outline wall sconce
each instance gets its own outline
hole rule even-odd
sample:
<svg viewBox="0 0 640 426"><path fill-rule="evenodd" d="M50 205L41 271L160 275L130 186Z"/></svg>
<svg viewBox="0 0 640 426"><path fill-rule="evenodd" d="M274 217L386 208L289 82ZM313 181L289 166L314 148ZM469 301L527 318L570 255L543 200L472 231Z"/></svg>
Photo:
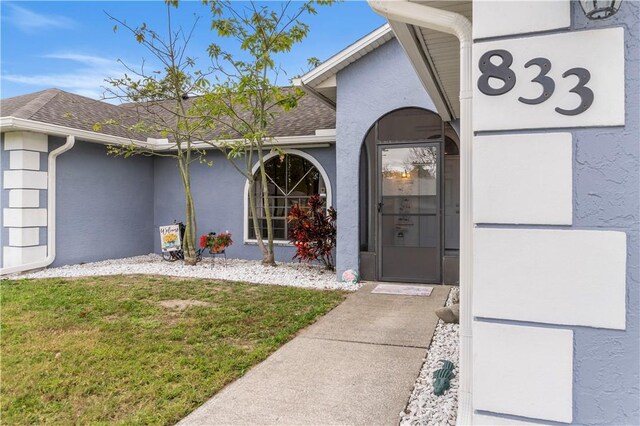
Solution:
<svg viewBox="0 0 640 426"><path fill-rule="evenodd" d="M623 0L580 0L580 4L587 18L591 20L599 20L608 18L617 13Z"/></svg>

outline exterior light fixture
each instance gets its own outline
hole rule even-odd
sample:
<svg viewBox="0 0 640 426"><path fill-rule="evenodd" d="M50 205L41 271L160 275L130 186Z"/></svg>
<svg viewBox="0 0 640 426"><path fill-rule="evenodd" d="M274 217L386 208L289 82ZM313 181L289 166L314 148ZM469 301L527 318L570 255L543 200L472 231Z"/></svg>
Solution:
<svg viewBox="0 0 640 426"><path fill-rule="evenodd" d="M587 18L591 20L599 20L608 18L617 13L623 0L580 0L580 4Z"/></svg>
<svg viewBox="0 0 640 426"><path fill-rule="evenodd" d="M402 178L408 178L408 173L406 171L406 170L402 172L401 175Z"/></svg>

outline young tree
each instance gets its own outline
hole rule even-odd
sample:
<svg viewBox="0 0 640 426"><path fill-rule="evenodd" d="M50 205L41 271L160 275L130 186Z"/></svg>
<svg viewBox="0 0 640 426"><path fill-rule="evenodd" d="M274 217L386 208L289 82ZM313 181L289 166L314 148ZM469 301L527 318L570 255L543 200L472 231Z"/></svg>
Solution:
<svg viewBox="0 0 640 426"><path fill-rule="evenodd" d="M254 2L205 1L213 15L212 28L220 36L234 42L240 51L234 53L224 49L217 42L209 45L209 53L213 61L216 79L210 90L199 99L194 107L194 114L204 118L217 134L218 144L239 173L247 179L249 184L249 206L257 242L263 256L263 264L275 265L273 228L268 188L268 180L264 159L266 150L280 151L269 132L278 114L294 108L304 93L300 88L285 88L278 86L277 81L282 68L276 64L277 55L288 51L307 36L310 28L301 19L316 13L315 5L328 5L334 1L287 1L274 8ZM256 160L259 166L259 180L262 191L262 206L265 213L266 245L263 240L263 230L259 218L255 190L256 180L252 172ZM238 159L245 160L239 164Z"/></svg>
<svg viewBox="0 0 640 426"><path fill-rule="evenodd" d="M128 71L123 77L106 79L110 86L107 90L106 97L131 103L121 106L122 115L94 125L94 130L98 131L104 126L117 126L137 135L153 135L159 139L167 139L165 144L145 144L113 145L108 147L109 154L127 156L137 155L171 157L176 160L185 196L185 233L182 247L186 264L195 265L197 227L194 201L191 189L190 165L195 161L205 162L205 152L193 143L204 138L205 123L189 113L191 96L203 93L207 87L206 74L195 69L195 61L187 55L187 48L195 27L197 18L189 32L184 32L181 28L174 30L171 23L171 9L178 6L177 1L166 1L167 11L167 32L164 37L144 24L134 27L109 15L117 23L114 32L120 26L129 31L159 65L158 69L148 69L144 64L138 69L124 64Z"/></svg>

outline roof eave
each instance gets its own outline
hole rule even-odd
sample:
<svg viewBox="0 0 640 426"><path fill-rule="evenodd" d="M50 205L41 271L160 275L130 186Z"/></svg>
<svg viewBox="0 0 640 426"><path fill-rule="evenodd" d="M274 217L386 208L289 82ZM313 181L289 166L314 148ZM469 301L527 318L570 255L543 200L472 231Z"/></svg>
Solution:
<svg viewBox="0 0 640 426"><path fill-rule="evenodd" d="M0 118L0 132L15 131L31 131L60 137L74 136L80 140L108 145L112 144L123 145L133 145L143 148L158 151L169 151L177 149L172 142L162 142L162 140L144 141L115 136L79 129L9 116ZM314 135L288 136L274 137L271 142L266 143L267 146L276 146L291 147L296 146L313 147L328 146L335 143L335 132L324 130ZM194 142L194 147L199 149L214 148L218 145L237 143L239 140L221 140L212 144L208 142Z"/></svg>
<svg viewBox="0 0 640 426"><path fill-rule="evenodd" d="M298 79L303 84L312 87L322 82L337 72L336 68L341 66L349 62L351 58L362 50L367 48L392 32L389 25L385 24L379 28L342 50L307 73Z"/></svg>
<svg viewBox="0 0 640 426"><path fill-rule="evenodd" d="M429 52L425 52L415 35L412 26L401 22L393 21L389 21L390 26L403 49L407 55L417 75L423 86L434 103L437 111L444 121L451 121L459 118L448 102L445 94L437 81L434 71L430 66L427 56Z"/></svg>

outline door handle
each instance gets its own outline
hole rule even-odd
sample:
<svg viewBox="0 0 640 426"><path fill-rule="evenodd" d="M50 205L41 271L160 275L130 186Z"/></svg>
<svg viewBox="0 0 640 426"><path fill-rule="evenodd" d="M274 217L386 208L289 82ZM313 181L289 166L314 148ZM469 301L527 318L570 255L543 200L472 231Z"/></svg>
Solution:
<svg viewBox="0 0 640 426"><path fill-rule="evenodd" d="M380 201L377 205L377 209L378 213L380 213L382 209L383 203L381 202Z"/></svg>

